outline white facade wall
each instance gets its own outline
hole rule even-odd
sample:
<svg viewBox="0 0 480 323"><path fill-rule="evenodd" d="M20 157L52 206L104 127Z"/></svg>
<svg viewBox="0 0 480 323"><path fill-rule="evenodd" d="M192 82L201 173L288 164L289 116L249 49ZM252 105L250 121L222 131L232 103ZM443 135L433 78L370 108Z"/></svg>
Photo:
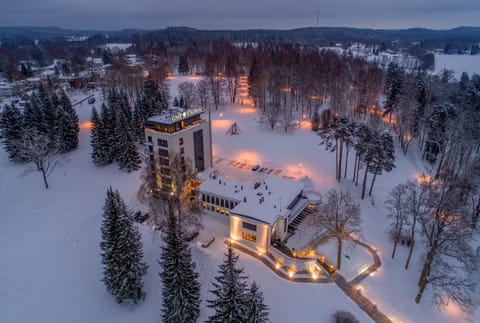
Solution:
<svg viewBox="0 0 480 323"><path fill-rule="evenodd" d="M270 235L271 229L269 225L256 221L252 219L242 217L234 214L230 214L230 238L241 243L250 247L254 247L258 252L265 252L269 249L270 243ZM255 226L254 230L250 227ZM243 224L246 223L247 227Z"/></svg>

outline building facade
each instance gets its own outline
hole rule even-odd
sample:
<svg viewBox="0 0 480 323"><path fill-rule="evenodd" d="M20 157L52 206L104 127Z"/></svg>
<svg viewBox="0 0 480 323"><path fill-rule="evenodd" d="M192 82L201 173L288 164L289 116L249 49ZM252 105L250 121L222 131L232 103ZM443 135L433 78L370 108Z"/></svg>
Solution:
<svg viewBox="0 0 480 323"><path fill-rule="evenodd" d="M172 163L179 162L183 172L185 172L188 166L194 174L212 167L211 132L209 121L201 117L205 110L198 108L186 109L170 108L165 111L161 114L148 119L146 124L145 133L148 153L156 168L157 182L160 190L168 192L171 191L172 179ZM173 158L178 158L175 162Z"/></svg>

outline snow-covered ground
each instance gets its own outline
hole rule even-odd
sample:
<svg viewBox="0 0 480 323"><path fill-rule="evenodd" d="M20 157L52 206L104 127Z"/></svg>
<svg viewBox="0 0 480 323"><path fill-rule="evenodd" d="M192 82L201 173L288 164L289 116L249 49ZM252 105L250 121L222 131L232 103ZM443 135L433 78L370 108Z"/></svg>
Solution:
<svg viewBox="0 0 480 323"><path fill-rule="evenodd" d="M85 102L75 107L81 120L80 147L66 156L68 160L49 177L51 189L45 191L39 173L24 173L29 166L9 163L4 150L0 155L0 322L10 323L19 322L159 322L161 313L161 285L159 275L160 236L142 225L145 259L150 266L145 281L147 300L137 307L127 307L116 304L101 282L100 250L99 246L101 214L107 186L118 189L127 203L131 203L139 182L140 171L128 174L117 169L116 165L97 168L90 162L89 129L90 105ZM324 192L333 187L350 188L357 198L360 189L347 180L338 185L334 178L334 156L319 145L319 137L305 128L291 134L269 130L259 125L258 118L251 107L225 104L211 114L214 120L228 120L213 128L214 153L216 157L271 165L308 176L316 190ZM373 198L361 202L364 240L379 249L382 259L382 267L373 277L369 277L358 287L378 305L379 309L396 321L409 322L457 322L461 320L454 308L447 311L439 311L430 305L431 292L427 290L420 305L413 302L420 266L421 246L414 252L411 268L407 271L403 269L407 249L400 248L395 259L390 259L391 245L387 235L388 227L383 201L388 190L396 184L421 172L422 167L413 154L406 157L398 153L397 167L392 173L378 177ZM259 283L271 308L271 322L328 322L331 314L338 310L349 310L362 322L372 321L334 284L294 283L278 277L259 261L244 254L240 254L240 262L248 276ZM204 229L192 244L193 252L202 284L202 300L208 299L212 281L225 250L223 243L228 234L227 225L216 219L204 217ZM208 249L198 248L197 244L213 233L217 239ZM230 123L236 121L242 132L236 136L225 135ZM172 94L179 83L193 78L175 76L171 78ZM203 301L200 321L205 320L211 312ZM75 101L87 95L78 92L71 101ZM250 172L226 166L232 172ZM100 107L101 99L96 92L96 107ZM349 263L344 260L344 272Z"/></svg>
<svg viewBox="0 0 480 323"><path fill-rule="evenodd" d="M435 54L435 73L439 73L445 69L454 71L454 75L458 80L463 72L467 72L470 76L475 73L476 74L480 74L480 55L462 55L454 54L456 55Z"/></svg>

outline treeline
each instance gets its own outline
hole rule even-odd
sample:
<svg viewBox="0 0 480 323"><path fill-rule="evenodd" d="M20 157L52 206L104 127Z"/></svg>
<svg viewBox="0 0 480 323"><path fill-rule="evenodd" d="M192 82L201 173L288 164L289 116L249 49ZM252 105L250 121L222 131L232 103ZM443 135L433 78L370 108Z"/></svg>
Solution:
<svg viewBox="0 0 480 323"><path fill-rule="evenodd" d="M62 91L58 94L53 91L49 91L41 85L38 90L32 94L29 102L22 113L15 105L5 106L0 117L0 130L2 142L10 160L17 163L26 162L34 162L38 171L42 172L45 187L48 188L47 176L55 167L55 156L59 153L70 152L78 147L78 136L79 130L78 117L67 95Z"/></svg>

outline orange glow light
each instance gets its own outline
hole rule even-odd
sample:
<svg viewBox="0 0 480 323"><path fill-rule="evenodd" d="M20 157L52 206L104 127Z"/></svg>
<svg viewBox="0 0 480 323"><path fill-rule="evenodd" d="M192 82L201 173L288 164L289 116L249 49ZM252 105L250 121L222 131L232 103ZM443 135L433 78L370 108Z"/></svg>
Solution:
<svg viewBox="0 0 480 323"><path fill-rule="evenodd" d="M82 129L88 130L92 128L93 125L91 121L85 121L81 123L80 123L79 127Z"/></svg>
<svg viewBox="0 0 480 323"><path fill-rule="evenodd" d="M425 174L420 174L422 175L417 175L415 176L415 180L420 184L430 184L434 181L433 178Z"/></svg>
<svg viewBox="0 0 480 323"><path fill-rule="evenodd" d="M215 129L226 129L230 127L233 123L233 121L232 120L224 119L219 119L215 120L212 120L212 128Z"/></svg>
<svg viewBox="0 0 480 323"><path fill-rule="evenodd" d="M243 107L239 109L239 113L244 114L254 114L256 113L256 109L253 107Z"/></svg>
<svg viewBox="0 0 480 323"><path fill-rule="evenodd" d="M241 162L245 162L249 164L254 164L261 163L262 158L261 157L257 152L253 151L241 151L236 155L234 159Z"/></svg>
<svg viewBox="0 0 480 323"><path fill-rule="evenodd" d="M305 120L300 122L300 128L303 129L311 130L312 128L312 126L311 121L307 121Z"/></svg>

